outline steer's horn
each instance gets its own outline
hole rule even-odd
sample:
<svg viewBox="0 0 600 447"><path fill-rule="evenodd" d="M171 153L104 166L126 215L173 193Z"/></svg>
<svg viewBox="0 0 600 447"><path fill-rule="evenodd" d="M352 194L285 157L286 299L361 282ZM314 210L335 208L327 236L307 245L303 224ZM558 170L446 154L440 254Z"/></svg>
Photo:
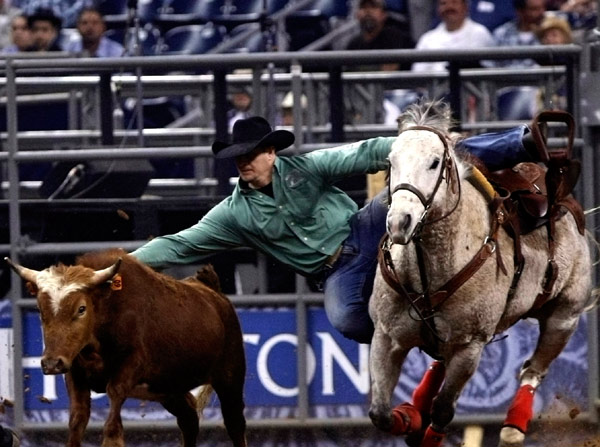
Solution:
<svg viewBox="0 0 600 447"><path fill-rule="evenodd" d="M3 258L13 270L22 278L27 281L31 282L35 284L37 279L37 276L39 272L22 266L14 263L7 257Z"/></svg>
<svg viewBox="0 0 600 447"><path fill-rule="evenodd" d="M92 285L97 285L105 282L112 278L118 271L122 262L122 258L118 258L118 260L111 266L104 269L95 271L93 277L91 281Z"/></svg>

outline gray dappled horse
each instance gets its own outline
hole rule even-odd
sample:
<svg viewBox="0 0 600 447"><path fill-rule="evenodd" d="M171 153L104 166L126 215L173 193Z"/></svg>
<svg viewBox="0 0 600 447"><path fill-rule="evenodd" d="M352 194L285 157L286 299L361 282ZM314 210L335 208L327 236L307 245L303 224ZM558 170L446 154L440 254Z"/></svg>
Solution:
<svg viewBox="0 0 600 447"><path fill-rule="evenodd" d="M502 207L494 205L494 193L481 193L490 186L468 159L457 154L449 130L451 120L448 105L438 101L413 105L400 119L400 132L390 154L390 201L387 222L387 240L382 243L380 262L368 311L375 324L370 361L372 396L369 414L376 428L398 435L405 435L409 446L432 447L442 445L445 429L453 418L457 400L464 386L476 370L484 347L497 334L503 332L522 318L530 317L539 320L540 335L535 351L519 372L520 387L515 396L500 434L500 446L522 446L529 421L532 417L534 392L547 372L550 364L561 352L576 328L581 314L591 306L591 261L586 235L569 212L555 221L554 258L557 275L550 292L543 302L539 302L549 261L548 229L544 226L520 237L524 264L519 282L512 284L515 275L514 242L501 225L503 218ZM419 347L436 359L413 395L413 401L391 408L391 398L406 356L413 347Z"/></svg>

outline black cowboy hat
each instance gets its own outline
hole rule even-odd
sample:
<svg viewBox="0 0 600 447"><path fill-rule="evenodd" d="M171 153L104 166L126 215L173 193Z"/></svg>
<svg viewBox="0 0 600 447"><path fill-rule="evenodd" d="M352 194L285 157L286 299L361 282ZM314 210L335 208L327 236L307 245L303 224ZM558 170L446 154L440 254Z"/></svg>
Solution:
<svg viewBox="0 0 600 447"><path fill-rule="evenodd" d="M51 9L43 8L38 8L35 12L27 17L28 28L32 28L34 23L38 21L49 21L56 30L60 30L62 25L62 21L60 17L56 16Z"/></svg>
<svg viewBox="0 0 600 447"><path fill-rule="evenodd" d="M212 150L216 158L229 158L247 154L259 147L265 147L274 146L276 151L286 148L293 144L295 139L294 134L286 130L277 130L273 131L267 120L259 116L256 116L245 119L239 119L234 124L232 132L232 143L228 143L221 141L215 141L212 146Z"/></svg>

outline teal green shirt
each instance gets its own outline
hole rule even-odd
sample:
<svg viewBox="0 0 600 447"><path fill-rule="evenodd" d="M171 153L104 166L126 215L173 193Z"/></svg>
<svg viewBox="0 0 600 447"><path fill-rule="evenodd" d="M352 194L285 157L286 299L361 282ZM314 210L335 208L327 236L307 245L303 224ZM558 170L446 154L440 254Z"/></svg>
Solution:
<svg viewBox="0 0 600 447"><path fill-rule="evenodd" d="M349 219L357 212L357 205L349 196L333 184L343 178L353 175L376 172L388 168L388 155L395 137L371 139L334 148L318 150L299 156L280 156L275 160L272 184L274 193L274 199L260 191L242 187L239 181L232 194L214 207L196 224L175 234L155 238L132 253L139 260L155 268L200 261L216 252L244 246L251 247L269 255L298 272L307 275L319 272L328 256L332 255L350 233Z"/></svg>

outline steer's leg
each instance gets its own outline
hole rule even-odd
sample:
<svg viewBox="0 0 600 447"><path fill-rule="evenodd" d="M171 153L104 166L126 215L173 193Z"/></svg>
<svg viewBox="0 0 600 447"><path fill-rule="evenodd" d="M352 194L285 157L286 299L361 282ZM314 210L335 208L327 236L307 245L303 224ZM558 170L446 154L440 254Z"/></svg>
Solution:
<svg viewBox="0 0 600 447"><path fill-rule="evenodd" d="M103 434L102 447L125 447L122 421L120 412L128 394L127 391L132 389L132 387L123 384L123 382L115 381L107 385L106 393L110 401L110 408L108 416L104 426Z"/></svg>
<svg viewBox="0 0 600 447"><path fill-rule="evenodd" d="M390 338L388 334L383 331L380 326L376 325L371 344L370 361L371 387L371 403L369 411L369 415L374 425L379 429L397 435L401 435L416 431L421 428L421 418L419 412L410 404L403 404L391 410L391 400L394 389L398 381L402 365L409 350L402 348Z"/></svg>
<svg viewBox="0 0 600 447"><path fill-rule="evenodd" d="M552 361L561 353L575 329L580 316L572 316L570 309L561 315L560 308L547 319L540 319L540 334L534 355L523 365L520 374L520 386L511 404L500 434L499 447L518 447L523 446L528 425L533 416L534 393L545 375Z"/></svg>
<svg viewBox="0 0 600 447"><path fill-rule="evenodd" d="M69 427L69 435L67 443L67 447L80 447L82 439L90 417L91 397L90 389L79 376L75 367L73 370L66 373L65 376L66 386L70 402Z"/></svg>
<svg viewBox="0 0 600 447"><path fill-rule="evenodd" d="M245 406L243 399L243 383L234 383L227 385L221 383L213 383L213 387L219 398L221 404L221 408L225 426L234 446L237 447L247 447L245 434L246 426L246 421L243 412Z"/></svg>
<svg viewBox="0 0 600 447"><path fill-rule="evenodd" d="M187 393L183 395L179 394L175 395L170 395L168 398L161 400L161 403L167 411L174 415L177 419L177 423L182 433L183 447L195 447L199 431L199 418L196 410L195 399L191 393Z"/></svg>
<svg viewBox="0 0 600 447"><path fill-rule="evenodd" d="M436 397L433 401L431 415L431 423L425 432L424 437L421 443L421 447L438 447L442 445L445 434L445 429L452 420L454 416L456 403L461 392L467 382L472 376L476 370L480 359L484 343L477 341L470 342L470 344L457 348L452 356L447 362L446 376L445 381Z"/></svg>

